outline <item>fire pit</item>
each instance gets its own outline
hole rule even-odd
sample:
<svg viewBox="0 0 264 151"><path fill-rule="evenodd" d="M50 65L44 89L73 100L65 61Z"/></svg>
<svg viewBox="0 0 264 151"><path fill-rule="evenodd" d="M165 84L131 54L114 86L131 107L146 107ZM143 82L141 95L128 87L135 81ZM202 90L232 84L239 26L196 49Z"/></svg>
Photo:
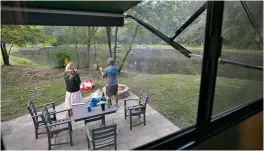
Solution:
<svg viewBox="0 0 264 151"><path fill-rule="evenodd" d="M129 95L129 87L123 84L118 84L118 99L124 99L128 97ZM106 86L104 86L103 89L104 93L106 89Z"/></svg>

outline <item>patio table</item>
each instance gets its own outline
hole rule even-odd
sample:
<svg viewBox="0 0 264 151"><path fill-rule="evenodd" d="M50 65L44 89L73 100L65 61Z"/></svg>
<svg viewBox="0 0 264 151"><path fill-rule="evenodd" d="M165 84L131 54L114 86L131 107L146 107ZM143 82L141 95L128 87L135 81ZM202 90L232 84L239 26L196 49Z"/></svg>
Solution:
<svg viewBox="0 0 264 151"><path fill-rule="evenodd" d="M84 105L80 105L72 106L72 110L73 114L72 119L76 122L84 120L89 119L100 116L104 116L108 114L116 113L117 109L114 105L111 105L109 109L106 104L105 109L105 111L102 111L101 106L96 106L91 108L91 112L89 112L87 111L87 107L89 103L90 97L86 97L81 100L75 103L84 103Z"/></svg>

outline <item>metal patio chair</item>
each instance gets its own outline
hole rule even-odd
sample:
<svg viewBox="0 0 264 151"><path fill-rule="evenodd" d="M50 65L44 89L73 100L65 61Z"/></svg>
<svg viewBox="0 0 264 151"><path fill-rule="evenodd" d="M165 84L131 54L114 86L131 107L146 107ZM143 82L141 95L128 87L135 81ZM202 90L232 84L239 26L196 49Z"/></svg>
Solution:
<svg viewBox="0 0 264 151"><path fill-rule="evenodd" d="M117 138L116 140L117 132L117 126L116 124L102 127L97 128L93 129L90 129L88 124L86 124L86 136L89 150L90 148L90 141L91 141L93 146L93 150L98 150L107 147L114 146L114 149L117 150Z"/></svg>
<svg viewBox="0 0 264 151"><path fill-rule="evenodd" d="M149 97L144 93L141 90L141 93L139 95L139 99L128 99L124 100L124 110L125 118L126 120L127 116L129 116L130 122L130 130L132 130L132 127L145 123L143 124L146 125L146 108L148 101ZM142 123L140 119L138 120L141 122L135 125L132 125L132 117L135 116L141 118L141 115L143 115L143 121ZM138 101L138 103L137 105L129 106L127 104L128 101Z"/></svg>
<svg viewBox="0 0 264 151"><path fill-rule="evenodd" d="M51 102L43 104L39 106L35 107L32 101L30 99L27 104L27 108L32 118L35 130L35 138L37 139L40 134L44 134L47 132L39 132L41 126L45 124L43 123L42 119L38 116L41 114L41 110L40 112L37 112L38 109L42 109L45 105L46 106L52 105L52 108L49 109L49 112L52 113L56 112L55 109L55 102ZM51 120L56 120L56 115L54 114L50 116Z"/></svg>
<svg viewBox="0 0 264 151"><path fill-rule="evenodd" d="M70 141L70 145L73 146L72 137L72 127L71 120L69 116L67 117L66 118L54 121L51 120L50 117L51 114L55 114L67 111L68 113L68 115L70 115L70 109L67 109L55 112L56 113L49 113L49 112L46 107L47 106L44 106L42 112L42 114L40 115L43 121L46 128L47 133L48 137L48 148L50 151L51 147L52 146L62 144L67 144L68 142L67 143L51 144L51 138L52 138L54 134L58 134L60 132L65 131L69 131Z"/></svg>

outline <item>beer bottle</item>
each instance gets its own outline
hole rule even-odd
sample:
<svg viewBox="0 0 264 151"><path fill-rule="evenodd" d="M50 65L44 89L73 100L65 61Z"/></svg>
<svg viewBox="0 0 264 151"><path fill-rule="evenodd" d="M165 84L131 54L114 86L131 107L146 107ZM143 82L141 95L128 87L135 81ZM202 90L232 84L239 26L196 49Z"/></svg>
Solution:
<svg viewBox="0 0 264 151"><path fill-rule="evenodd" d="M101 100L103 101L106 101L106 99L103 91L102 96Z"/></svg>

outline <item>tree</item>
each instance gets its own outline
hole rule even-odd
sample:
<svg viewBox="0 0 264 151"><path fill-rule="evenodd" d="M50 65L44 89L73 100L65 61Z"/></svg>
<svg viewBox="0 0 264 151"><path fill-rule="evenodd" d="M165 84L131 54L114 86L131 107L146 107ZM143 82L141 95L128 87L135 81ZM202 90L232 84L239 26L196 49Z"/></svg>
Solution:
<svg viewBox="0 0 264 151"><path fill-rule="evenodd" d="M119 27L115 27L115 39L114 52L114 61L116 64L116 56L117 42L118 28Z"/></svg>
<svg viewBox="0 0 264 151"><path fill-rule="evenodd" d="M2 25L1 28L1 50L4 63L4 65L10 65L9 60L10 51L11 51L13 45L16 45L20 47L27 45L25 44L30 44L32 45L45 42L45 37L42 32L40 27L38 26L32 26L14 25ZM7 52L6 44L10 44L11 46Z"/></svg>
<svg viewBox="0 0 264 151"><path fill-rule="evenodd" d="M120 73L126 60L129 53L131 52L133 43L135 38L136 38L137 33L138 29L140 26L140 24L137 24L134 31L131 42L130 43L127 49L127 51L118 70ZM148 9L146 9L141 6L144 5L142 6L148 5L148 2L146 2L144 3L138 7L134 8L134 11L133 8L131 13L133 13L133 11L141 12L138 14L143 14L142 17L139 17L143 20L145 17L147 13L150 8ZM143 8L143 10L141 9Z"/></svg>
<svg viewBox="0 0 264 151"><path fill-rule="evenodd" d="M87 27L87 33L86 38L88 54L87 57L88 57L87 62L88 70L90 67L90 48L92 39L95 33L97 32L98 28L99 27Z"/></svg>
<svg viewBox="0 0 264 151"><path fill-rule="evenodd" d="M137 33L138 27L140 26L139 23L136 27L135 31L134 32L134 36L133 34L132 40L130 44L124 57L120 66L118 70L120 72L121 71L126 60L128 55L131 51L132 49L132 45Z"/></svg>
<svg viewBox="0 0 264 151"><path fill-rule="evenodd" d="M94 57L97 68L99 68L99 66L97 58L97 50L96 45L98 48L97 40L94 40L94 44L93 42L94 46L94 51L95 49L94 53Z"/></svg>
<svg viewBox="0 0 264 151"><path fill-rule="evenodd" d="M112 57L112 53L111 46L111 28L110 27L106 27L107 39L109 50L109 57L113 58Z"/></svg>
<svg viewBox="0 0 264 151"><path fill-rule="evenodd" d="M74 37L75 43L76 52L77 62L77 70L79 67L79 59L78 46L77 34L76 27L72 27Z"/></svg>

